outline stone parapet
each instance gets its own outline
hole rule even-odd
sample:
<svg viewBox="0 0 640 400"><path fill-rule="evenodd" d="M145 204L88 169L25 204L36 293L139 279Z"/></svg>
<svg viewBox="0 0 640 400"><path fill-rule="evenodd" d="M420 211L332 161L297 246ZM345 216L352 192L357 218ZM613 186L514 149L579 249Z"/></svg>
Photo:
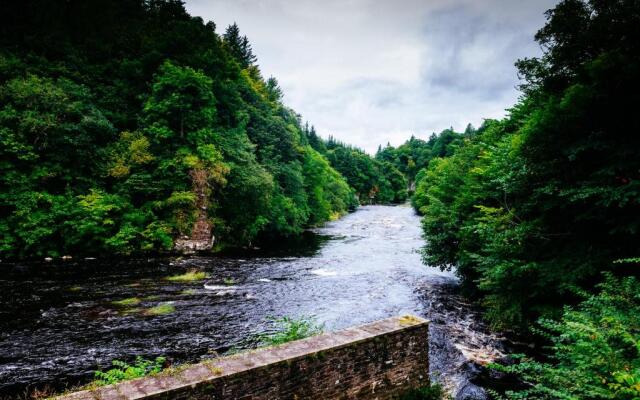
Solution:
<svg viewBox="0 0 640 400"><path fill-rule="evenodd" d="M192 399L233 399L252 400L293 399L362 399L379 400L394 399L408 389L428 385L428 321L412 316L391 318L336 332L324 334L268 348L260 349L167 371L160 374L91 390L80 391L59 397L58 400Z"/></svg>

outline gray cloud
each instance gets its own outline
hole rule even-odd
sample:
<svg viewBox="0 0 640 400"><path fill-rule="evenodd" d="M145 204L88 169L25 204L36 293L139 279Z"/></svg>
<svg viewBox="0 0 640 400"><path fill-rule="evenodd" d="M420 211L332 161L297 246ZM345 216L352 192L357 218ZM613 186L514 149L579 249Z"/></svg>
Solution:
<svg viewBox="0 0 640 400"><path fill-rule="evenodd" d="M251 41L264 75L277 77L285 92L285 102L313 124L322 136L330 135L373 152L380 143L401 144L412 134L425 138L432 132L451 127L462 129L470 122L477 126L486 118L499 118L518 98L515 59L541 53L532 36L544 23L544 12L555 4L555 0L287 0L187 0L187 9L193 14L215 22L220 32L230 23L236 22Z"/></svg>

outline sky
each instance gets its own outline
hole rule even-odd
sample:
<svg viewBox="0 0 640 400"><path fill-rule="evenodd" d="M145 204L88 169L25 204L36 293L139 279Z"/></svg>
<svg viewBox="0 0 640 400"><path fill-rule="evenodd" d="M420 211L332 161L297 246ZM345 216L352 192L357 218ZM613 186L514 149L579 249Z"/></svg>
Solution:
<svg viewBox="0 0 640 400"><path fill-rule="evenodd" d="M519 58L541 55L540 47L532 38L545 21L544 12L555 4L554 0L186 0L186 8L192 15L216 22L219 34L234 21L251 42L263 75L276 77L284 92L284 103L302 115L325 138L330 135L374 154L379 144L400 145L412 135L426 140L432 133L451 127L463 131L468 123L479 126L485 118L501 118L518 99L518 78L514 62Z"/></svg>

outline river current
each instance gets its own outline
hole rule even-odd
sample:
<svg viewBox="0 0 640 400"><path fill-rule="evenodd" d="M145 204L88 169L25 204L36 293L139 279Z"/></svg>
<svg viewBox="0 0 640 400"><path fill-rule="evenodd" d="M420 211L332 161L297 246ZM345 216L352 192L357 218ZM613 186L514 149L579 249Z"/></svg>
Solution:
<svg viewBox="0 0 640 400"><path fill-rule="evenodd" d="M131 360L137 356L148 358L164 355L173 363L194 362L236 349L253 347L256 336L274 327L270 317L311 317L328 332L396 315L413 314L430 319L430 367L432 378L441 382L459 399L485 398L481 375L486 374L481 365L503 356L500 338L491 334L481 322L476 311L456 293L457 281L454 275L422 264L419 251L423 245L419 218L409 206L365 206L339 220L308 233L303 240L292 245L228 256L123 260L75 260L53 264L0 264L0 398L47 386L58 389L88 381L98 367L107 368L113 359ZM189 282L170 281L166 278L193 270L207 273L205 280ZM161 305L167 313L153 313Z"/></svg>

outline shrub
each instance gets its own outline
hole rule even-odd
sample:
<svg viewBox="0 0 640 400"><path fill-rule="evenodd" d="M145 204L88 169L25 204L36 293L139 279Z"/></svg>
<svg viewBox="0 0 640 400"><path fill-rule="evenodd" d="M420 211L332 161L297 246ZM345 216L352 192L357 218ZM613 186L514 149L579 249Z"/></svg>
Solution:
<svg viewBox="0 0 640 400"><path fill-rule="evenodd" d="M96 379L91 383L98 386L114 384L123 381L137 378L158 373L163 369L166 359L165 357L158 357L153 360L147 360L141 357L137 357L134 364L131 365L121 360L113 360L111 364L115 367L105 371L95 371L94 374Z"/></svg>
<svg viewBox="0 0 640 400"><path fill-rule="evenodd" d="M320 334L323 332L323 326L316 324L314 320L309 318L302 318L296 319L288 317L273 319L273 321L277 326L275 332L259 336L259 340L261 344L266 346L273 345L277 345L289 342Z"/></svg>
<svg viewBox="0 0 640 400"><path fill-rule="evenodd" d="M529 386L523 391L507 393L507 397L514 399L602 399L631 400L640 398L640 285L635 277L620 279L606 273L606 279L600 286L600 293L590 297L575 309L566 308L561 319L556 321L542 319L539 323L542 327L541 332L551 341L549 362L542 362L516 355L520 362L512 366L493 366L494 368L519 375Z"/></svg>

